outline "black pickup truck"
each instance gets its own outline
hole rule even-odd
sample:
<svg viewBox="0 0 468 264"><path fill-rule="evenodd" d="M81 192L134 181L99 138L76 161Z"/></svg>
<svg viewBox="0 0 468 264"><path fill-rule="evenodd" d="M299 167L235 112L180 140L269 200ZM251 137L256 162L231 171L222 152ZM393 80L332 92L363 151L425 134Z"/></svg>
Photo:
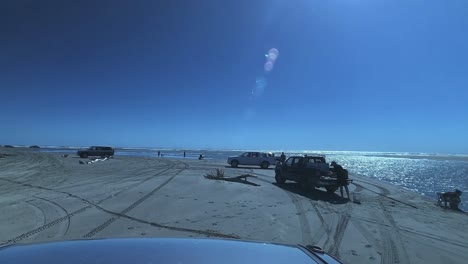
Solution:
<svg viewBox="0 0 468 264"><path fill-rule="evenodd" d="M112 147L98 146L92 146L87 149L77 151L77 155L81 157L82 158L86 158L90 156L96 156L105 157L114 156L114 150Z"/></svg>
<svg viewBox="0 0 468 264"><path fill-rule="evenodd" d="M338 187L336 174L331 171L329 165L323 156L293 156L288 158L285 162L276 166L275 171L275 179L278 184L284 184L286 180L297 182L306 190L313 187L317 188L324 187L328 192L333 193L337 190Z"/></svg>

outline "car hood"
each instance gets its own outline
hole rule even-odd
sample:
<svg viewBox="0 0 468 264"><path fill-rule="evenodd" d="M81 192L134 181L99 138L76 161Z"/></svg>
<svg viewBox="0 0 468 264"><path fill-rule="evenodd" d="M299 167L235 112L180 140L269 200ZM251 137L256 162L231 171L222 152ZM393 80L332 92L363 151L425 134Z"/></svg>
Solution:
<svg viewBox="0 0 468 264"><path fill-rule="evenodd" d="M0 263L4 264L29 263L41 264L62 263L76 264L109 263L115 264L126 263L205 263L267 263L271 264L278 263L317 263L317 256L313 255L302 247L277 244L228 240L179 238L136 238L132 239L115 239L81 240L24 245L18 245L0 248ZM330 257L325 255L326 259Z"/></svg>

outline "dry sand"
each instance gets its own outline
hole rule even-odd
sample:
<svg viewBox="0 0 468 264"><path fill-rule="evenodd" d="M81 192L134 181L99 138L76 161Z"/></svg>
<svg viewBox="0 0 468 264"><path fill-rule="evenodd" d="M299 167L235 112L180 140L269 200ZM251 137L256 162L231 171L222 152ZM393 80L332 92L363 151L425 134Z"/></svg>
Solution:
<svg viewBox="0 0 468 264"><path fill-rule="evenodd" d="M56 154L47 154L28 150L0 149L0 154L12 154L0 157L0 246L21 243L75 239L118 237L211 237L253 240L294 244L317 244L346 263L465 263L468 258L468 214L440 208L430 201L417 194L383 182L363 177L353 177L355 181L350 187L352 194L360 200L360 204L348 202L337 195L330 195L320 189L304 193L295 183L287 183L281 187L274 184L274 169L264 170L253 168L226 168L224 162L158 158L120 157L87 165L80 165L78 157L63 158ZM248 172L258 177L248 179L261 186L205 179L203 175L215 168L223 168L227 176L237 176Z"/></svg>

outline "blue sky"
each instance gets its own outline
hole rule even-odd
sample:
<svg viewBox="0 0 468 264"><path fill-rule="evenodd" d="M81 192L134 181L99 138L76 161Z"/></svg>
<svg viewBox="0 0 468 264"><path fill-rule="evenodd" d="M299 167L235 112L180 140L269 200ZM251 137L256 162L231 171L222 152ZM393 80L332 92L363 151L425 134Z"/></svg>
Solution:
<svg viewBox="0 0 468 264"><path fill-rule="evenodd" d="M282 149L395 151L468 153L468 26L468 1L379 0L223 1L12 1L0 2L0 63L1 125L0 144L51 145L87 146L95 144L187 148ZM265 56L272 47L280 50L272 71L264 71ZM264 80L263 92L258 90L256 79Z"/></svg>

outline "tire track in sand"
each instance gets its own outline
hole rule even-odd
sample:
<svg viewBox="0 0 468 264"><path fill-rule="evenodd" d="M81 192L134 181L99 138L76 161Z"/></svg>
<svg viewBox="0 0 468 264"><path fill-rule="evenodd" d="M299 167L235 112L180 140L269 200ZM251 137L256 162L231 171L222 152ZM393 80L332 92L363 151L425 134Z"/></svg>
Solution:
<svg viewBox="0 0 468 264"><path fill-rule="evenodd" d="M332 242L327 251L332 255L338 258L339 258L339 249L341 245L350 217L348 215L342 214L340 217L333 236ZM328 238L332 237L329 234Z"/></svg>
<svg viewBox="0 0 468 264"><path fill-rule="evenodd" d="M373 194L374 193L378 194L377 199L377 203L383 213L383 217L382 221L387 225L376 225L382 237L381 262L382 264L391 263L409 263L409 259L403 243L399 229L392 215L387 209L384 204L386 198L389 198L390 191L387 189L376 184L364 182L375 187L380 191L376 192L370 190ZM370 243L369 233L364 230L364 228L357 225L359 230L366 238ZM368 189L358 184L354 184L357 186L361 186L364 190Z"/></svg>
<svg viewBox="0 0 468 264"><path fill-rule="evenodd" d="M64 221L68 221L73 216L84 212L88 209L93 207L97 207L97 204L116 196L122 192L130 189L131 188L126 188L122 190L117 194L113 194L97 202L96 204L86 199L68 192L58 190L45 187L32 185L27 183L17 181L3 178L0 179L1 180L15 184L30 188L38 189L58 193L63 194L69 197L72 197L81 201L87 205L63 217L57 219L51 222L45 224L39 227L19 235L16 237L8 240L4 242L0 243L0 247L9 245L14 244L33 235L43 231L51 227ZM174 167L174 163L172 166L156 173L152 177L158 176ZM137 186L143 182L140 182L132 185L132 189Z"/></svg>
<svg viewBox="0 0 468 264"><path fill-rule="evenodd" d="M339 248L349 221L349 217L351 208L350 204L347 205L346 213L341 216L335 229L334 235L332 240L332 228L328 224L320 210L321 208L317 203L308 198L298 194L291 192L280 187L280 189L287 193L293 202L296 207L296 210L304 216L303 218L298 218L301 224L303 236L303 243L313 245L317 245L322 238L326 235L328 237L324 243L324 248L330 241L334 241L334 245L330 246L330 250L335 250L335 255L338 255L338 250ZM298 198L301 200L306 200L310 203L318 218L320 222L320 227L316 228L316 232L312 235L312 230L308 221L304 214L305 211ZM340 213L334 210L332 210L324 201L323 205L327 210L336 214ZM253 172L253 169L251 173L257 176L269 178L274 179L273 177ZM263 179L259 178L258 179L265 182L272 183ZM304 234L307 234L305 238L304 239ZM298 204L301 206L296 206Z"/></svg>
<svg viewBox="0 0 468 264"><path fill-rule="evenodd" d="M178 175L182 172L187 168L188 168L188 164L186 163L181 162L178 164L184 164L184 168L181 169L161 184L145 195L120 212L119 215L125 215L139 205L146 200L155 193L165 186L170 182ZM85 238L89 238L95 235L103 230L114 222L121 217L119 216L114 216L109 219L105 222L93 229L83 236ZM167 170L174 168L174 166L173 166Z"/></svg>
<svg viewBox="0 0 468 264"><path fill-rule="evenodd" d="M44 198L36 196L33 196L33 198L42 200L55 206L61 210L64 214L64 216L66 216L70 214L66 209L59 204L51 200ZM70 218L67 218L67 226L62 236L66 235L69 229L70 225Z"/></svg>
<svg viewBox="0 0 468 264"><path fill-rule="evenodd" d="M301 230L302 238L302 242L304 245L308 245L313 243L314 241L312 235L311 228L308 220L306 216L306 211L305 211L301 202L295 194L289 191L279 188L282 190L286 193L292 202L297 212L296 215L298 216L299 224ZM258 180L268 183L273 184L273 183L267 180L261 178L259 177L263 177L272 178L269 176L256 173L252 170L252 174L256 176Z"/></svg>

